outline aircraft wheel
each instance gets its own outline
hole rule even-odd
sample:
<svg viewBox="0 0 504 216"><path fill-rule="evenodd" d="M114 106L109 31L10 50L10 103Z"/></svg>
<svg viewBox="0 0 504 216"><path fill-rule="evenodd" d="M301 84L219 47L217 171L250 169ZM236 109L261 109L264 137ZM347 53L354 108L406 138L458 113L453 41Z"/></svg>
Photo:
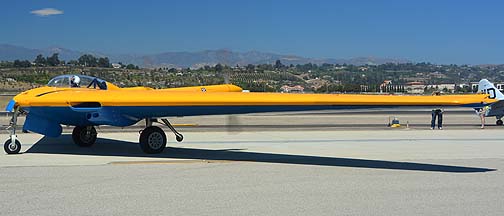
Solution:
<svg viewBox="0 0 504 216"><path fill-rule="evenodd" d="M96 141L97 137L97 133L95 128L91 126L76 126L73 131L72 134L72 138L75 144L76 144L81 147L89 147L93 145Z"/></svg>
<svg viewBox="0 0 504 216"><path fill-rule="evenodd" d="M503 121L500 119L496 121L496 125L500 125L499 126L503 125Z"/></svg>
<svg viewBox="0 0 504 216"><path fill-rule="evenodd" d="M151 126L146 128L141 132L140 137L140 146L144 153L152 154L161 153L164 149L166 145L167 141L166 135L162 129L156 126Z"/></svg>
<svg viewBox="0 0 504 216"><path fill-rule="evenodd" d="M12 142L11 139L8 139L4 144L4 151L8 154L18 154L20 152L21 148L21 144L16 138L15 143L16 144L11 145Z"/></svg>

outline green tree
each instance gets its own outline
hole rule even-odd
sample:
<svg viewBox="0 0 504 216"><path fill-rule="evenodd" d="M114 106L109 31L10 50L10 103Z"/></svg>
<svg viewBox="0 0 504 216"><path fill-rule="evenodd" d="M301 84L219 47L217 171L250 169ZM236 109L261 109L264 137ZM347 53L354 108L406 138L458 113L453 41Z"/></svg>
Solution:
<svg viewBox="0 0 504 216"><path fill-rule="evenodd" d="M20 60L15 60L13 64L13 67L18 67L16 68L25 67L29 67L31 66L31 62L27 60L22 61Z"/></svg>
<svg viewBox="0 0 504 216"><path fill-rule="evenodd" d="M110 62L108 58L109 57L104 57L106 58L99 58L98 61L98 65L99 67L103 67L107 68L110 67Z"/></svg>
<svg viewBox="0 0 504 216"><path fill-rule="evenodd" d="M92 56L94 55L86 54L85 54L80 57L79 57L78 61L80 65L88 67L96 67L98 64L96 57Z"/></svg>
<svg viewBox="0 0 504 216"><path fill-rule="evenodd" d="M281 62L280 60L276 60L275 65L275 69L280 69L284 67L284 66Z"/></svg>
<svg viewBox="0 0 504 216"><path fill-rule="evenodd" d="M246 70L250 72L254 71L255 67L256 66L252 64L248 64L246 67Z"/></svg>
<svg viewBox="0 0 504 216"><path fill-rule="evenodd" d="M224 69L223 65L221 65L220 63L216 65L215 66L214 68L216 72L222 72L223 68Z"/></svg>
<svg viewBox="0 0 504 216"><path fill-rule="evenodd" d="M0 61L0 67L5 68L13 67L13 62L5 61Z"/></svg>
<svg viewBox="0 0 504 216"><path fill-rule="evenodd" d="M79 62L76 60L71 60L67 63L70 65L79 65Z"/></svg>
<svg viewBox="0 0 504 216"><path fill-rule="evenodd" d="M135 65L131 64L128 64L126 67L126 69L136 69Z"/></svg>
<svg viewBox="0 0 504 216"><path fill-rule="evenodd" d="M34 61L34 63L38 66L46 66L47 62L45 57L44 59L44 56L41 54L39 54Z"/></svg>
<svg viewBox="0 0 504 216"><path fill-rule="evenodd" d="M56 66L60 64L60 61L58 57L59 54L58 53L54 53L51 57L47 57L47 65L50 66Z"/></svg>

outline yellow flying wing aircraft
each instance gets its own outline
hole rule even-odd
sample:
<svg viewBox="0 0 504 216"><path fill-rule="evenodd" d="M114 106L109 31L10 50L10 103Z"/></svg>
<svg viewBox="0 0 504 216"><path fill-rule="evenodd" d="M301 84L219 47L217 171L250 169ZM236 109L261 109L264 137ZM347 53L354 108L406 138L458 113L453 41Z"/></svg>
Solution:
<svg viewBox="0 0 504 216"><path fill-rule="evenodd" d="M205 115L292 111L388 107L409 106L453 106L480 107L497 101L488 94L470 95L422 96L374 95L340 94L294 94L272 93L244 93L240 87L233 85L221 85L163 89L154 89L145 87L121 88L98 78L81 75L63 75L51 79L47 86L33 89L23 92L14 97L7 107L8 111L13 112L10 128L10 138L4 143L4 150L10 154L19 153L21 145L16 136L17 118L20 113L27 113L23 129L51 137L57 137L61 135L62 129L61 125L70 125L75 126L72 135L73 141L80 146L90 146L95 143L97 136L94 126L107 125L123 127L132 125L142 120L146 120L146 125L140 135L140 148L147 153L159 153L163 151L167 143L166 135L160 127L152 126L155 121L167 126L175 134L177 142L183 141L183 136L175 130L166 117Z"/></svg>

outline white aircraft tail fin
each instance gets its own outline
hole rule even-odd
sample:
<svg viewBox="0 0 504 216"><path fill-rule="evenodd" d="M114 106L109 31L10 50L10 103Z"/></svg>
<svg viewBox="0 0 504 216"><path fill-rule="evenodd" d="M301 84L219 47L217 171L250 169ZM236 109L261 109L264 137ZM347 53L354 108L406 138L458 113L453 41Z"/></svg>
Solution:
<svg viewBox="0 0 504 216"><path fill-rule="evenodd" d="M495 87L494 84L493 84L486 79L483 79L479 81L478 89L478 93L484 93L489 94L489 98L491 99L504 100L504 94L500 92L500 90Z"/></svg>

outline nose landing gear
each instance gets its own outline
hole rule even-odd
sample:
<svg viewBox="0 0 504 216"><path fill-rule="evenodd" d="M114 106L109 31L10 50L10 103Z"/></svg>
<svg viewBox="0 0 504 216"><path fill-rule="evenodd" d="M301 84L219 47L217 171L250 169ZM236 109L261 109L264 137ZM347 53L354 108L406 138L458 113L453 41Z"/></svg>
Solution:
<svg viewBox="0 0 504 216"><path fill-rule="evenodd" d="M21 144L16 138L14 143L12 143L11 139L8 139L4 144L4 151L8 154L18 154L21 149Z"/></svg>
<svg viewBox="0 0 504 216"><path fill-rule="evenodd" d="M17 119L20 113L20 111L19 107L18 107L14 109L13 115L8 128L7 129L9 130L10 138L4 142L4 151L8 154L17 154L20 152L21 148L21 144L19 140L17 140L16 130L17 126Z"/></svg>

